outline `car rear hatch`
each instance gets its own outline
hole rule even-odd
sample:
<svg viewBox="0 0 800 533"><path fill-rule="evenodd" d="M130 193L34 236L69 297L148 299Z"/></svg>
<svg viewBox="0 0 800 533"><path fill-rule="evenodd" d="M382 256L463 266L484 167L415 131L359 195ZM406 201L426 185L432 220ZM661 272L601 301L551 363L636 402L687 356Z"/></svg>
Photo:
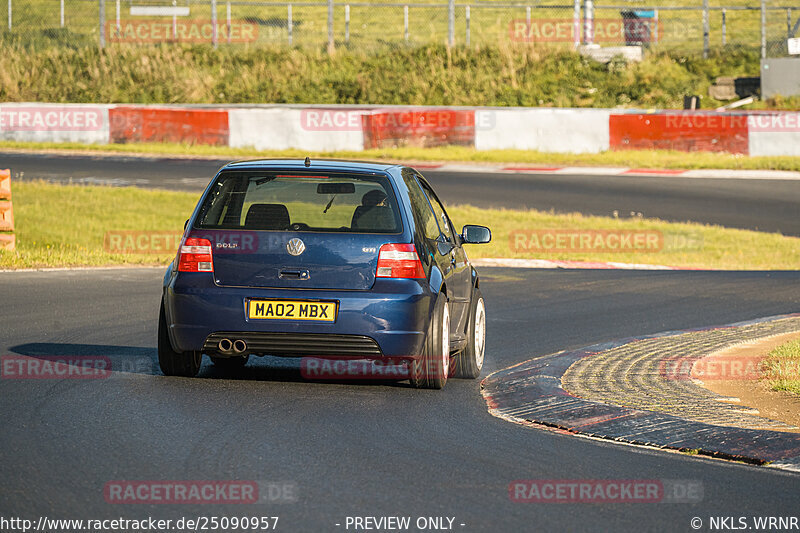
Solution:
<svg viewBox="0 0 800 533"><path fill-rule="evenodd" d="M207 195L189 236L209 239L212 248L214 275L217 285L224 286L349 290L368 290L374 284L379 250L384 243L397 241L403 232L400 211L388 176L377 174L307 172L270 170L266 171L230 171L221 173Z"/></svg>

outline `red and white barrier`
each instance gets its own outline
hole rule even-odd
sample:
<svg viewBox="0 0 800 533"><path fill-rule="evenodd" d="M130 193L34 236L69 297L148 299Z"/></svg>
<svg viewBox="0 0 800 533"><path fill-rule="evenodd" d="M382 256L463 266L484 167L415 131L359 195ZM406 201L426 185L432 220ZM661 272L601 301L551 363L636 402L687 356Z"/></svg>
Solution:
<svg viewBox="0 0 800 533"><path fill-rule="evenodd" d="M534 150L545 152L584 153L598 153L609 149L609 120L610 110L604 109L505 108L481 109L476 120L475 147L479 150L508 149Z"/></svg>
<svg viewBox="0 0 800 533"><path fill-rule="evenodd" d="M665 111L654 113L641 113L611 114L609 120L610 148L616 150L634 149L639 150L658 149L662 150L726 152L748 154L748 130L747 115L740 113L694 112Z"/></svg>
<svg viewBox="0 0 800 533"><path fill-rule="evenodd" d="M225 146L263 150L297 149L312 152L353 151L407 146L428 147L450 145L473 147L479 150L514 149L569 153L595 153L611 150L640 149L664 149L684 151L706 151L769 156L800 156L800 113L764 111L744 112L678 111L647 112L636 110L527 108L475 108L432 106L305 106L299 105L201 106L48 104L0 104L0 140L31 142L72 142L94 144L142 142L166 142Z"/></svg>
<svg viewBox="0 0 800 533"><path fill-rule="evenodd" d="M6 141L99 144L109 144L109 109L114 106L106 105L82 104L0 103L0 140Z"/></svg>

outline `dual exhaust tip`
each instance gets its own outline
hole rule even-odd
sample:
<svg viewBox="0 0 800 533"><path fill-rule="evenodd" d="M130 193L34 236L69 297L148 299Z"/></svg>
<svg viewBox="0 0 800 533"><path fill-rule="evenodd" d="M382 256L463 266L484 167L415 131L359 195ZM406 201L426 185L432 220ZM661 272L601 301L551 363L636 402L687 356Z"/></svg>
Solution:
<svg viewBox="0 0 800 533"><path fill-rule="evenodd" d="M244 340L238 339L232 341L226 338L222 338L218 344L218 348L221 353L241 355L247 350L247 345Z"/></svg>

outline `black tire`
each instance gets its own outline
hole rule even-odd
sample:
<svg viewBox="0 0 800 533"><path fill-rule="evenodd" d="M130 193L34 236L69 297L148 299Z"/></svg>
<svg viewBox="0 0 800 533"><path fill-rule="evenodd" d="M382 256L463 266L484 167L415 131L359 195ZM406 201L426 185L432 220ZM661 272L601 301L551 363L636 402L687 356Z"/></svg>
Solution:
<svg viewBox="0 0 800 533"><path fill-rule="evenodd" d="M467 335L468 341L466 348L460 352L455 361L455 366L454 377L468 379L474 379L480 376L484 361L485 339L485 306L481 292L477 287L473 291L469 318ZM482 330L476 332L476 328Z"/></svg>
<svg viewBox="0 0 800 533"><path fill-rule="evenodd" d="M234 371L239 370L245 367L249 359L249 354L244 356L222 357L217 357L211 356L210 359L215 366L221 370L226 371Z"/></svg>
<svg viewBox="0 0 800 533"><path fill-rule="evenodd" d="M165 376L176 376L193 377L198 374L202 360L202 355L200 351L182 352L176 352L173 348L169 339L166 322L164 306L162 301L160 312L158 331L158 355L159 365Z"/></svg>
<svg viewBox="0 0 800 533"><path fill-rule="evenodd" d="M421 357L410 362L410 382L415 388L441 389L447 381L450 372L449 335L449 310L445 295L440 293L437 299L428 329Z"/></svg>

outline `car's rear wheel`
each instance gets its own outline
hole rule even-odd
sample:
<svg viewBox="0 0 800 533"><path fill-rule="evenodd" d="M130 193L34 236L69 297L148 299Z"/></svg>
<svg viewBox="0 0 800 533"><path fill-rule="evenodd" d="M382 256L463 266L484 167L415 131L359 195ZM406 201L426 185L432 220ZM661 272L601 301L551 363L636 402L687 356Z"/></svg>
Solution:
<svg viewBox="0 0 800 533"><path fill-rule="evenodd" d="M440 293L437 299L427 333L422 355L417 359L412 361L410 365L410 383L417 388L441 389L445 384L450 372L449 334L450 330L450 323L449 308L444 294Z"/></svg>
<svg viewBox="0 0 800 533"><path fill-rule="evenodd" d="M161 304L158 331L158 355L159 365L163 373L168 376L177 376L192 377L196 376L199 371L202 360L202 353L198 351L182 352L178 352L174 350L169 339L163 302Z"/></svg>
<svg viewBox="0 0 800 533"><path fill-rule="evenodd" d="M475 379L480 375L484 361L485 343L485 334L486 318L484 301L480 290L476 287L473 292L472 302L468 328L468 343L464 350L460 353L456 359L454 376L460 378Z"/></svg>
<svg viewBox="0 0 800 533"><path fill-rule="evenodd" d="M233 371L241 369L246 365L249 359L249 354L244 356L222 357L218 357L210 356L211 360L214 365L221 370L228 371Z"/></svg>

